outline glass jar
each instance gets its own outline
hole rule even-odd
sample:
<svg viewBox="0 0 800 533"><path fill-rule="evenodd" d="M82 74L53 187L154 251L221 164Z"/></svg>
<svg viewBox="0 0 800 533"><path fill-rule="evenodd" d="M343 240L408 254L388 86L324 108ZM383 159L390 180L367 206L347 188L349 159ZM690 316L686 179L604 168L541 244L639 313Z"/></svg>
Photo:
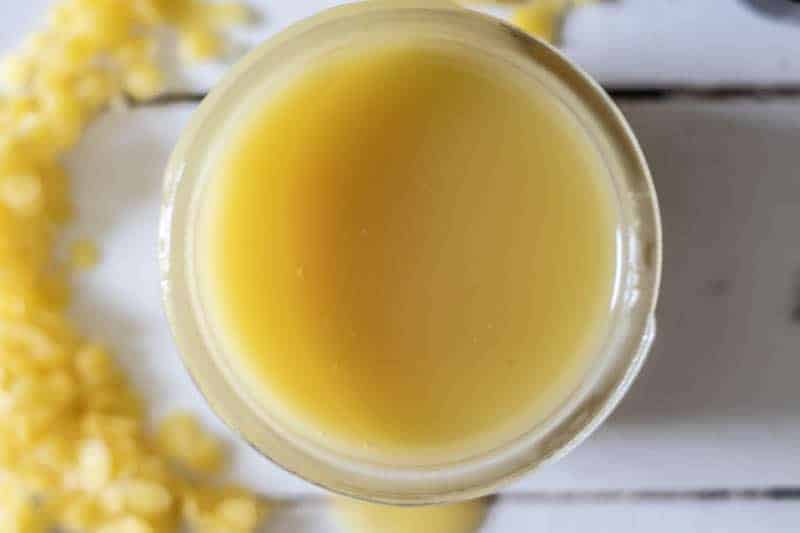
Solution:
<svg viewBox="0 0 800 533"><path fill-rule="evenodd" d="M349 496L391 504L423 504L449 502L488 494L532 469L564 456L597 428L619 402L638 373L654 337L654 311L661 271L661 231L656 197L645 159L628 124L601 87L553 48L492 17L470 11L445 1L373 1L331 9L293 26L260 46L232 69L197 109L176 147L167 168L160 232L159 255L164 303L183 362L214 411L256 449L282 467L315 484ZM309 60L338 48L382 41L400 35L454 43L515 67L554 94L573 112L604 158L617 198L620 215L618 278L609 333L582 383L548 418L515 440L485 453L447 463L412 466L374 463L335 452L285 430L258 408L236 376L211 331L198 291L194 257L198 209L204 194L210 157L239 108L253 94Z"/></svg>

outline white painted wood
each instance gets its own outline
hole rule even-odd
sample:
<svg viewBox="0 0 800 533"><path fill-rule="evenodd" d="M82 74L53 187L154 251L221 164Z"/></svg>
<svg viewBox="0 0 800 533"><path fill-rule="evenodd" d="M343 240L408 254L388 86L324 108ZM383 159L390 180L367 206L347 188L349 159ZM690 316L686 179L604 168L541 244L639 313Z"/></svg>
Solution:
<svg viewBox="0 0 800 533"><path fill-rule="evenodd" d="M750 2L788 6L788 0L619 0L604 2L577 10L567 19L563 46L566 53L604 83L612 85L644 85L673 84L688 85L800 83L800 13L782 18L771 17L751 8ZM345 2L341 0L246 0L262 14L262 20L258 24L235 33L235 44L231 58L238 57L245 50L289 24L321 9ZM44 9L54 0L0 0L0 51L8 49L41 20ZM177 77L171 82L174 89L206 90L225 71L225 63L198 67ZM507 15L507 9L481 8L500 15Z"/></svg>
<svg viewBox="0 0 800 533"><path fill-rule="evenodd" d="M796 533L800 520L800 506L785 503L749 502L717 503L667 503L634 505L624 504L564 504L524 505L501 502L492 509L480 533L592 533L596 532L639 533ZM292 507L278 513L273 521L265 526L264 533L347 533L337 528L332 512L325 506L316 504Z"/></svg>
<svg viewBox="0 0 800 533"><path fill-rule="evenodd" d="M567 54L607 85L697 85L798 83L800 79L800 17L777 19L768 17L751 8L748 0L624 0L590 6L575 12L567 21L564 46ZM762 4L776 1L762 0Z"/></svg>
<svg viewBox="0 0 800 533"><path fill-rule="evenodd" d="M0 0L0 55L19 45L22 39L32 31L41 26L47 6L51 4L53 0L28 0L24 1L12 0Z"/></svg>
<svg viewBox="0 0 800 533"><path fill-rule="evenodd" d="M659 315L659 338L651 358L629 396L602 430L562 462L549 466L517 483L512 490L557 490L734 487L800 484L797 444L800 440L800 325L790 319L800 267L800 176L796 164L800 126L800 101L771 102L733 101L722 103L679 101L662 103L640 103L623 105L650 159L661 199L665 225L666 263L663 295ZM76 314L88 331L118 347L120 356L155 405L157 414L180 405L200 409L219 432L229 434L209 413L180 366L160 309L155 243L161 173L169 151L192 108L188 105L107 115L95 124L70 160L75 172L80 215L77 232L100 239L105 259L97 270L81 278ZM230 436L236 450L236 476L266 491L289 495L315 492L310 487L275 468Z"/></svg>
<svg viewBox="0 0 800 533"><path fill-rule="evenodd" d="M797 531L800 509L797 505L764 503L760 504L738 503L716 504L665 504L617 505L577 505L573 504L538 506L514 505L500 505L490 516L483 533L580 533L603 532L626 533L786 533Z"/></svg>

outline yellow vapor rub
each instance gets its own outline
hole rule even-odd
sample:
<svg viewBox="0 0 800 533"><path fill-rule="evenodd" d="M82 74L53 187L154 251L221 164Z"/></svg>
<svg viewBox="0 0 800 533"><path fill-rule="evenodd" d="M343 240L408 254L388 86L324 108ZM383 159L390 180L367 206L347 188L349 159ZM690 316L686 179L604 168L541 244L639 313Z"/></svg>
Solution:
<svg viewBox="0 0 800 533"><path fill-rule="evenodd" d="M182 30L189 20L200 20L214 12L216 22L199 26L215 32L245 20L236 5L168 0L66 0L53 5L43 29L25 39L19 50L2 60L0 91L0 531L42 533L56 529L73 532L124 533L176 532L186 523L196 524L194 531L244 533L253 531L264 514L264 504L248 491L214 483L211 477L225 465L222 445L187 414L167 418L156 440L147 433L146 407L105 347L85 339L67 316L70 269L91 268L100 256L93 243L82 239L71 244L65 262L55 259L55 246L62 226L72 214L67 173L61 164L62 155L78 142L86 126L100 111L126 99L145 100L158 95L165 87L165 74L156 62L158 43L154 33L162 25ZM219 49L202 57L216 57Z"/></svg>

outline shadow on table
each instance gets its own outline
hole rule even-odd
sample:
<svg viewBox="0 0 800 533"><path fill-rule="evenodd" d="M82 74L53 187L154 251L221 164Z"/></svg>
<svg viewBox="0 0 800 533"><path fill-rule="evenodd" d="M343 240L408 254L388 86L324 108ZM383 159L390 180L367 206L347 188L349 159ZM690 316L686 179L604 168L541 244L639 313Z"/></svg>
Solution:
<svg viewBox="0 0 800 533"><path fill-rule="evenodd" d="M665 417L752 416L766 412L796 416L800 407L800 322L796 314L800 296L800 128L800 103L788 101L767 103L741 102L709 103L687 100L657 104L631 103L622 105L647 154L660 198L664 226L665 256L663 285L658 313L658 339L641 375L613 418L614 423L645 422Z"/></svg>

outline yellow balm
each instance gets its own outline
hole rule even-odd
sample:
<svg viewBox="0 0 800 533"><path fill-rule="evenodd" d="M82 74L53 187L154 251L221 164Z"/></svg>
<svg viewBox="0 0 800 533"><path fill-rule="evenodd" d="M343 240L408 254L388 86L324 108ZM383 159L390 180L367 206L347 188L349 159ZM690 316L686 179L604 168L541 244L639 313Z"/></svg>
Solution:
<svg viewBox="0 0 800 533"><path fill-rule="evenodd" d="M444 44L401 43L339 52L311 62L299 73L248 103L246 116L235 119L211 165L196 241L200 296L214 332L244 388L270 417L291 432L349 454L397 463L448 460L480 453L513 439L550 415L579 386L607 329L615 284L618 214L608 172L592 141L556 95L508 66Z"/></svg>

